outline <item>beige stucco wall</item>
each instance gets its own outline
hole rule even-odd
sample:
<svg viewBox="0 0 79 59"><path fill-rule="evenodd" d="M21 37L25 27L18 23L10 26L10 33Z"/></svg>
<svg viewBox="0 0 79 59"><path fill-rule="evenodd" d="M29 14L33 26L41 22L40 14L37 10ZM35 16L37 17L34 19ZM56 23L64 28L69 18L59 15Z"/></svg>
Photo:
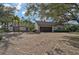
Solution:
<svg viewBox="0 0 79 59"><path fill-rule="evenodd" d="M35 29L39 31L40 31L40 27L36 22L35 24ZM55 27L53 25L52 28L52 33Z"/></svg>
<svg viewBox="0 0 79 59"><path fill-rule="evenodd" d="M39 27L37 23L35 23L35 29L38 30L39 30Z"/></svg>

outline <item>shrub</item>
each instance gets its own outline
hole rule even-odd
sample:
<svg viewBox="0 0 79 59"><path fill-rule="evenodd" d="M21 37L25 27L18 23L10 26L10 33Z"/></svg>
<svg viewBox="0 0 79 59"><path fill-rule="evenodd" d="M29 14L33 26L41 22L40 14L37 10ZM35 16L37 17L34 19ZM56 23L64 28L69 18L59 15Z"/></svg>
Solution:
<svg viewBox="0 0 79 59"><path fill-rule="evenodd" d="M1 34L0 37L0 41L1 41L3 36Z"/></svg>
<svg viewBox="0 0 79 59"><path fill-rule="evenodd" d="M54 30L54 32L70 32L68 30L62 29L58 29Z"/></svg>
<svg viewBox="0 0 79 59"><path fill-rule="evenodd" d="M65 30L66 30L70 32L74 32L79 31L79 25L66 25L64 26Z"/></svg>
<svg viewBox="0 0 79 59"><path fill-rule="evenodd" d="M0 33L4 32L4 30L0 29Z"/></svg>
<svg viewBox="0 0 79 59"><path fill-rule="evenodd" d="M9 32L9 30L8 29L4 29L5 32Z"/></svg>
<svg viewBox="0 0 79 59"><path fill-rule="evenodd" d="M65 24L63 28L58 28L55 30L53 31L56 32L79 32L79 25L72 25L66 24L66 26Z"/></svg>

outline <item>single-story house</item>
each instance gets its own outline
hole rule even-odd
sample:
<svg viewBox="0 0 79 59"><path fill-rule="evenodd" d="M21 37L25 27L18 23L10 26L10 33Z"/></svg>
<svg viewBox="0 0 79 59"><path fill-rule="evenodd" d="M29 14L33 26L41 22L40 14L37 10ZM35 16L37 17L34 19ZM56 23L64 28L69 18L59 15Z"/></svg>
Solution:
<svg viewBox="0 0 79 59"><path fill-rule="evenodd" d="M40 32L52 32L56 29L58 28L63 29L65 27L63 26L67 24L74 25L79 25L79 22L76 20L72 20L65 22L62 24L57 24L56 22L52 21L53 22L48 22L44 20L45 21L36 21L35 25L35 29Z"/></svg>
<svg viewBox="0 0 79 59"><path fill-rule="evenodd" d="M54 23L55 22L51 22L41 21L36 21L35 25L35 29L40 32L53 32L54 26L53 27Z"/></svg>

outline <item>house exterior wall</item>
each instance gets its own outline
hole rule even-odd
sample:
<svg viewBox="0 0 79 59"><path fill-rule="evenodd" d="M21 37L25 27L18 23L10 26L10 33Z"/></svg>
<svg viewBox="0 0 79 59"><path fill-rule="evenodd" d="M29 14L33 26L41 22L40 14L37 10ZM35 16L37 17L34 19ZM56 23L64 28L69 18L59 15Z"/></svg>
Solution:
<svg viewBox="0 0 79 59"><path fill-rule="evenodd" d="M35 23L35 30L41 31L40 30L40 25L39 27L37 23Z"/></svg>
<svg viewBox="0 0 79 59"><path fill-rule="evenodd" d="M35 25L35 29L39 31L40 31L40 27L52 27L52 33L54 30L54 26L39 26L36 22Z"/></svg>
<svg viewBox="0 0 79 59"><path fill-rule="evenodd" d="M28 28L23 26L18 27L20 28L20 31L28 31Z"/></svg>
<svg viewBox="0 0 79 59"><path fill-rule="evenodd" d="M27 33L28 29L28 28L24 26L20 26L19 27L17 26L16 26L12 27L14 26L9 26L8 29L10 31L18 31L18 30L22 31L26 31Z"/></svg>
<svg viewBox="0 0 79 59"><path fill-rule="evenodd" d="M52 32L54 32L54 26L52 26Z"/></svg>

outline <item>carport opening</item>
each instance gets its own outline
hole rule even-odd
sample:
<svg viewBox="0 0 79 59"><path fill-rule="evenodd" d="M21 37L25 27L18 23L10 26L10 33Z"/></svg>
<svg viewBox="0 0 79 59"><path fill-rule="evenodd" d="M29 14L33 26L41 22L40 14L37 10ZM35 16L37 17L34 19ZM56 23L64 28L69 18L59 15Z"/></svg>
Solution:
<svg viewBox="0 0 79 59"><path fill-rule="evenodd" d="M40 27L40 32L52 32L52 27Z"/></svg>

